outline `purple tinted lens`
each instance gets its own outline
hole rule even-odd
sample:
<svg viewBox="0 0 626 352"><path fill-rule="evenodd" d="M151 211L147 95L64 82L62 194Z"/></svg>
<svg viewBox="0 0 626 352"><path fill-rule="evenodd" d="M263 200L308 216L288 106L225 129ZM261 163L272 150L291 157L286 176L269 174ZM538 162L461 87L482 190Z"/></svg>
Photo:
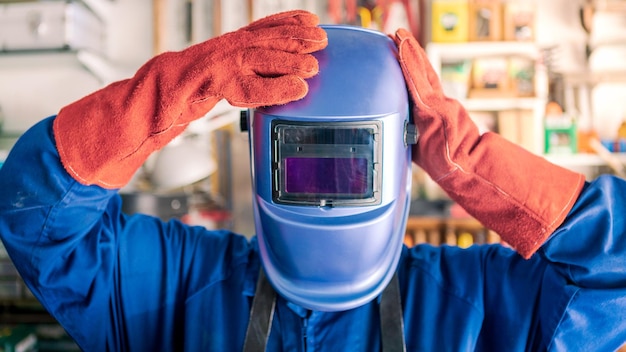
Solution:
<svg viewBox="0 0 626 352"><path fill-rule="evenodd" d="M365 194L368 190L368 185L367 158L294 158L285 158L285 193L292 193L323 194Z"/></svg>

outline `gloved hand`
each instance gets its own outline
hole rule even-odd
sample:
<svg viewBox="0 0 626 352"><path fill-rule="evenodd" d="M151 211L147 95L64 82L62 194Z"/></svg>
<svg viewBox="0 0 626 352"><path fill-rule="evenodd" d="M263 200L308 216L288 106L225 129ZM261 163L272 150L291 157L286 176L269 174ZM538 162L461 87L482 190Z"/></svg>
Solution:
<svg viewBox="0 0 626 352"><path fill-rule="evenodd" d="M480 134L476 126L458 101L445 97L436 73L430 64L424 51L408 31L399 29L393 38L399 50L399 59L414 107L413 111L414 121L419 131L419 139L413 150L413 160L439 184L448 195L485 226L495 231L524 257L529 258L545 241L562 222L576 200L584 184L584 176L557 166L494 133Z"/></svg>
<svg viewBox="0 0 626 352"><path fill-rule="evenodd" d="M182 132L190 122L205 115L220 99L226 99L230 104L240 107L253 107L282 104L304 97L309 88L304 80L318 73L318 62L310 53L324 48L327 44L326 32L317 26L318 18L313 14L303 11L290 11L266 17L238 30L190 47L180 52L168 52L155 57L142 66L132 78L114 83L61 109L54 122L53 129L57 148L64 167L78 182L89 185L93 184L112 189L124 186L152 152L161 148Z"/></svg>

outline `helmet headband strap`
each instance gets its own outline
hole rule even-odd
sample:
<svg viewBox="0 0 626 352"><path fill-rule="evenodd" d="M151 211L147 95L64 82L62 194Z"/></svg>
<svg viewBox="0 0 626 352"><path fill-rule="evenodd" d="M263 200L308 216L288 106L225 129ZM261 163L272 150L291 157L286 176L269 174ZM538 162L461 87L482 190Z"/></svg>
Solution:
<svg viewBox="0 0 626 352"><path fill-rule="evenodd" d="M266 351L266 347L271 329L276 303L276 294L274 290L267 279L262 268L260 271L255 294L252 306L243 349L244 352L255 352ZM396 273L388 285L382 293L379 306L381 331L382 347L382 352L406 352L404 336L404 330L399 281Z"/></svg>

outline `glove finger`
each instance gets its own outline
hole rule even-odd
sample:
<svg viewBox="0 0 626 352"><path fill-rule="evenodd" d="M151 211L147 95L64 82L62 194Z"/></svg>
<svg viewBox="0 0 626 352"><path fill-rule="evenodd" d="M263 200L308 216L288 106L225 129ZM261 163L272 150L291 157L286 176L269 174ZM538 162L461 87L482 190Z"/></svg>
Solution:
<svg viewBox="0 0 626 352"><path fill-rule="evenodd" d="M312 13L302 10L292 10L271 15L253 22L244 29L250 30L256 30L256 29L288 25L306 26L313 27L319 25L319 17Z"/></svg>
<svg viewBox="0 0 626 352"><path fill-rule="evenodd" d="M422 87L426 82L422 74L421 63L422 59L418 50L416 50L415 46L410 45L410 36L406 36L403 30L401 29L396 32L394 40L398 48L399 61L408 85L412 87Z"/></svg>
<svg viewBox="0 0 626 352"><path fill-rule="evenodd" d="M318 62L316 58L309 54L295 54L287 52L275 50L255 49L247 53L242 64L244 74L258 75L262 77L275 77L285 75L296 75L303 78L309 78L317 74L319 70Z"/></svg>
<svg viewBox="0 0 626 352"><path fill-rule="evenodd" d="M250 32L246 39L246 46L251 47L259 47L285 51L295 53L311 53L322 49L326 47L328 43L327 34L321 27L310 27L290 26L286 25L277 27L265 28Z"/></svg>
<svg viewBox="0 0 626 352"><path fill-rule="evenodd" d="M430 63L424 50L410 32L400 28L396 33L394 40L398 46L400 61L406 76L412 80L416 87L423 91L427 89L438 92L442 94L441 84L437 74Z"/></svg>
<svg viewBox="0 0 626 352"><path fill-rule="evenodd" d="M265 78L254 76L249 76L244 78L237 84L232 86L224 97L231 105L239 107L252 108L263 106L279 105L301 99L305 96L308 91L308 84L300 77L293 75L285 75L277 77Z"/></svg>

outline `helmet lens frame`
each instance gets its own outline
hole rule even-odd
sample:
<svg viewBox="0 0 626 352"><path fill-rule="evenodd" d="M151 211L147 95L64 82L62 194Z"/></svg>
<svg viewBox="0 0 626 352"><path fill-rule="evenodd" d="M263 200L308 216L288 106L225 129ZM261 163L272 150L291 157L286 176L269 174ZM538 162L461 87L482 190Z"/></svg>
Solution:
<svg viewBox="0 0 626 352"><path fill-rule="evenodd" d="M347 206L380 204L381 174L381 147L382 125L379 121L330 123L298 122L277 120L272 123L272 176L273 201L280 204L323 206Z"/></svg>

